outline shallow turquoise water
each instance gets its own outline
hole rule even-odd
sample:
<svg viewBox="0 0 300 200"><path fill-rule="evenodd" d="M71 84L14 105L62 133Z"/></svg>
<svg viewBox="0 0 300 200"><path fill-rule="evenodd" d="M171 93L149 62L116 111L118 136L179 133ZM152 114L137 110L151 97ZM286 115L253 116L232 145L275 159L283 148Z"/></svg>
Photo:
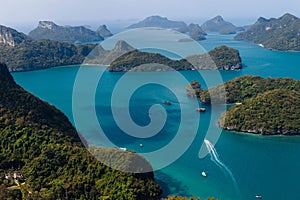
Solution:
<svg viewBox="0 0 300 200"><path fill-rule="evenodd" d="M206 113L200 115L199 130L195 133L189 131L195 114L194 107L195 100L187 98L185 94L185 86L177 81L175 72L149 73L130 73L131 79L146 79L152 76L173 83L169 89L153 84L141 87L133 95L130 101L129 108L131 116L136 123L142 126L147 125L150 121L148 110L153 104L160 104L166 99L172 102L171 106L162 105L165 109L168 115L166 124L157 135L145 139L129 136L119 129L112 117L111 104L111 95L116 82L122 77L124 73L111 73L105 72L99 83L95 100L95 106L99 122L110 140L115 146L129 148L141 153L152 152L165 146L174 139L179 125L181 112L186 112L190 117L183 128L185 135L181 140L192 140L192 144L187 147L187 151L175 162L168 166L155 172L156 178L164 188L165 194L207 197L218 197L222 199L255 199L256 194L262 194L264 199L300 199L300 194L298 190L298 182L300 178L300 163L299 159L300 149L300 137L266 137L232 133L223 131L215 147L219 159L232 173L236 182L236 188L232 178L225 168L220 168L209 155L202 159L198 157L199 150L207 133L212 134L221 130L214 124L222 111L221 107L212 112L208 106ZM259 75L265 77L291 77L300 80L300 53L290 53L270 51L253 44L245 42L233 41L231 36L222 36L213 34L208 36L207 40L199 42L208 50L218 45L228 45L239 50L246 68L237 72L227 71L220 72L224 81L247 74ZM72 93L74 81L80 66L54 68L46 70L20 73L13 73L14 77L19 84L29 91L59 108L73 121L72 112ZM79 128L81 132L89 142L95 145L103 145L101 139L97 139L98 135L94 127L88 125ZM199 73L192 71L180 72L190 81L195 79L201 80ZM216 75L215 72L203 70L202 74L214 81ZM150 162L155 166L165 159L163 155L158 155ZM93 110L93 105L84 104L78 109L83 112ZM100 69L95 66L83 69L88 73L98 73ZM201 176L201 172L205 170L208 175L207 179ZM172 152L176 152L178 148L168 149L172 157ZM208 123L212 120L214 125L208 129ZM84 87L89 88L88 76ZM83 102L86 91L82 91ZM181 98L180 103L174 92ZM120 109L128 107L125 103ZM143 149L138 145L143 143ZM219 82L212 81L212 85ZM205 86L203 79L201 83Z"/></svg>

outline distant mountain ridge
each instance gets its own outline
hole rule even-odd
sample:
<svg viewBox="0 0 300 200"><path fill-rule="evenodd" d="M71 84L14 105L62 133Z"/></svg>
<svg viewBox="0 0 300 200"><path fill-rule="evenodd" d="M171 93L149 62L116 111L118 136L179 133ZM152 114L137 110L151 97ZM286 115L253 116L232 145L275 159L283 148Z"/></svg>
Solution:
<svg viewBox="0 0 300 200"><path fill-rule="evenodd" d="M139 22L131 25L126 28L131 29L136 28L155 27L170 29L173 29L179 32L189 35L192 39L197 40L197 41L206 39L205 36L207 35L201 28L198 24L194 24L192 23L188 25L185 22L181 21L174 21L170 20L166 17L156 16L150 16Z"/></svg>
<svg viewBox="0 0 300 200"><path fill-rule="evenodd" d="M205 31L215 32L219 32L221 34L234 34L238 31L240 31L244 29L240 27L237 27L231 23L224 20L222 16L219 15L207 21L201 25L201 28Z"/></svg>
<svg viewBox="0 0 300 200"><path fill-rule="evenodd" d="M173 28L178 28L183 27L188 25L184 22L180 21L174 21L167 19L169 18L159 16L155 15L157 16L152 16L148 17L141 21L137 23L131 25L126 28L131 29L135 28L152 27L169 28L175 29Z"/></svg>
<svg viewBox="0 0 300 200"><path fill-rule="evenodd" d="M98 33L87 28L83 26L60 26L51 21L40 21L38 25L39 26L27 34L32 38L36 40L43 39L55 40L56 41L73 43L77 42L98 41L102 41L104 38Z"/></svg>
<svg viewBox="0 0 300 200"><path fill-rule="evenodd" d="M275 50L284 51L300 51L300 19L293 15L287 13L277 19L276 18L266 19L262 17L259 18L254 25L250 26L246 31L239 34L235 36L234 40L244 40L253 42L257 44L260 44L266 48Z"/></svg>

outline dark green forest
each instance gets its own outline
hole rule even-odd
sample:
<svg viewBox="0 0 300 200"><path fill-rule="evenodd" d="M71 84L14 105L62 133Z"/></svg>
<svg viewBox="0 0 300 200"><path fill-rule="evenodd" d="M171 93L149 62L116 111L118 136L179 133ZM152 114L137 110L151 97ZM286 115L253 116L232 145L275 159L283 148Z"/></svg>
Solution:
<svg viewBox="0 0 300 200"><path fill-rule="evenodd" d="M299 91L282 89L277 89L269 91L259 94L255 97L245 100L241 105L237 105L231 108L225 113L221 116L219 125L224 129L258 134L270 135L274 134L295 135L300 134L300 95Z"/></svg>
<svg viewBox="0 0 300 200"><path fill-rule="evenodd" d="M0 64L0 141L1 145L0 154L0 199L159 199L161 195L162 191L159 185L154 181L154 177L152 172L144 174L127 173L110 168L100 162L93 156L89 152L82 143L78 134L72 125L64 114L52 106L28 93L14 82L5 65ZM22 179L17 181L24 183L18 185L15 181L5 179L4 174L13 172L18 170L22 175ZM138 155L132 157L133 152L128 152L128 158L125 153L118 157L126 161L123 166L126 166L126 162L133 163L131 159L137 159ZM119 150L113 150L114 154L118 154ZM101 148L97 150L101 152ZM104 151L101 155L105 155Z"/></svg>
<svg viewBox="0 0 300 200"><path fill-rule="evenodd" d="M79 64L83 63L85 58L93 49L96 45L88 44L76 46L72 44L68 43L54 41L48 40L42 39L44 40L32 41L25 41L19 44L12 46L4 44L0 44L0 62L6 63L10 71L26 71L40 69L44 69L58 66Z"/></svg>

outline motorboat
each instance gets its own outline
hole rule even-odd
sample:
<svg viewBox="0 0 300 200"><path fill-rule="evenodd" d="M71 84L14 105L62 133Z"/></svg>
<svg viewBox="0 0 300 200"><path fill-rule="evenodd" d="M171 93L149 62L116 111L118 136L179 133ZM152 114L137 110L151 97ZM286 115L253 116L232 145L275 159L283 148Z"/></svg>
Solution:
<svg viewBox="0 0 300 200"><path fill-rule="evenodd" d="M206 112L206 109L204 108L196 108L196 111L201 112Z"/></svg>

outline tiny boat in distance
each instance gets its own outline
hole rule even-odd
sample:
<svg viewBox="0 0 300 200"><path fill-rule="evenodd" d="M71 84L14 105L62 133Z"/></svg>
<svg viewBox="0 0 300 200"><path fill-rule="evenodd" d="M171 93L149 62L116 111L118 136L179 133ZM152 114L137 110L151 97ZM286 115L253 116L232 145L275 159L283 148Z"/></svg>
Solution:
<svg viewBox="0 0 300 200"><path fill-rule="evenodd" d="M262 196L257 194L255 197L258 199L262 199Z"/></svg>
<svg viewBox="0 0 300 200"><path fill-rule="evenodd" d="M201 175L204 177L207 177L207 175L205 171L202 171Z"/></svg>
<svg viewBox="0 0 300 200"><path fill-rule="evenodd" d="M171 105L171 102L169 101L164 101L163 104L167 105Z"/></svg>
<svg viewBox="0 0 300 200"><path fill-rule="evenodd" d="M201 112L206 112L206 108L196 108L196 111Z"/></svg>

